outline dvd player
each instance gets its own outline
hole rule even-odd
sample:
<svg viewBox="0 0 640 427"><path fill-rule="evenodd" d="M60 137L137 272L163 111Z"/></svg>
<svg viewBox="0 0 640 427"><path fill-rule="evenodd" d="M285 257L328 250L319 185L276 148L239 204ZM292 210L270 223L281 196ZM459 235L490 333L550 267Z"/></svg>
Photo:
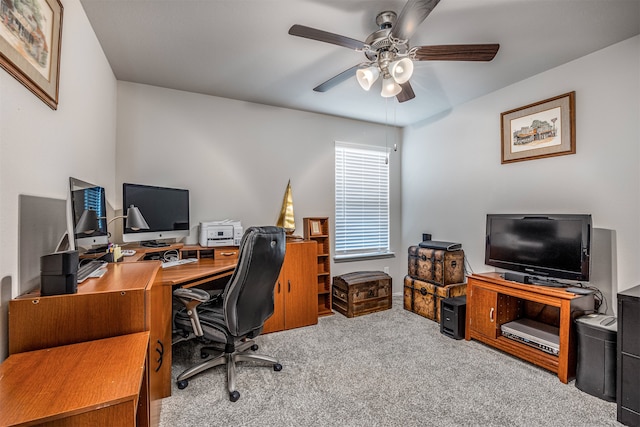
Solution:
<svg viewBox="0 0 640 427"><path fill-rule="evenodd" d="M501 325L501 334L507 338L515 340L543 351L557 356L559 353L559 328L554 326L536 321L531 319L524 318L513 321Z"/></svg>

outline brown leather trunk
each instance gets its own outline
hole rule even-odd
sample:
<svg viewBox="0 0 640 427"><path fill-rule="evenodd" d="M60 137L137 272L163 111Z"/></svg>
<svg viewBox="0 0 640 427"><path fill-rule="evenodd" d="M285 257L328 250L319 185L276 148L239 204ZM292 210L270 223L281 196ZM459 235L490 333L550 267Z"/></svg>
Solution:
<svg viewBox="0 0 640 427"><path fill-rule="evenodd" d="M392 307L392 279L388 274L377 271L364 271L345 274L333 277L332 298L332 305L333 309L349 318L388 309Z"/></svg>
<svg viewBox="0 0 640 427"><path fill-rule="evenodd" d="M408 250L408 275L414 278L440 286L462 283L464 282L464 250L448 251L428 248L424 248L417 246L410 246Z"/></svg>
<svg viewBox="0 0 640 427"><path fill-rule="evenodd" d="M450 285L440 286L421 280L413 278L407 274L404 280L404 308L422 316L440 323L440 315L441 299L466 295L466 283L448 284Z"/></svg>

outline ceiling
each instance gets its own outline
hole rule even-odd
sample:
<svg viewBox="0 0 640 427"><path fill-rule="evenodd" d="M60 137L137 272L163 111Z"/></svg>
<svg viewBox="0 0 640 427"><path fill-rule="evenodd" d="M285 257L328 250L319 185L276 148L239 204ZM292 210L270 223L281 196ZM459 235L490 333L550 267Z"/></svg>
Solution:
<svg viewBox="0 0 640 427"><path fill-rule="evenodd" d="M323 93L313 92L314 87L366 59L363 53L335 45L289 35L287 30L295 23L364 41L376 29L375 16L385 10L402 11L404 0L80 0L117 79L127 81L245 101L374 122L405 126L447 111L460 104L636 35L640 33L640 0L442 0L411 37L410 46L446 44L500 43L500 50L492 62L425 61L416 63L411 83L417 97L401 104L394 98L381 98L379 83L368 92L361 89L354 77Z"/></svg>

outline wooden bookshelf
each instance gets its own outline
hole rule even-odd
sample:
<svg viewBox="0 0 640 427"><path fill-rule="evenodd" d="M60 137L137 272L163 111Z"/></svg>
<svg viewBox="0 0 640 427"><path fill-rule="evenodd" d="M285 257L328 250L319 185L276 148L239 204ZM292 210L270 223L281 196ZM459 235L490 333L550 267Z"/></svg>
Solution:
<svg viewBox="0 0 640 427"><path fill-rule="evenodd" d="M304 239L313 240L317 242L317 278L318 310L318 316L324 316L333 314L332 307L331 281L330 262L330 231L329 218L325 217L303 217L304 231Z"/></svg>

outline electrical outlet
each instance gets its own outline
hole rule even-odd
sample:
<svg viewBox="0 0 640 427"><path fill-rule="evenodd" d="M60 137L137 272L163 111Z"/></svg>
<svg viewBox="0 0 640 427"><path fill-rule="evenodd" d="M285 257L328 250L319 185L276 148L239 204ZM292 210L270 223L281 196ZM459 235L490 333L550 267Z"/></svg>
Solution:
<svg viewBox="0 0 640 427"><path fill-rule="evenodd" d="M383 273L389 274L389 267L384 267L383 271L385 272Z"/></svg>

